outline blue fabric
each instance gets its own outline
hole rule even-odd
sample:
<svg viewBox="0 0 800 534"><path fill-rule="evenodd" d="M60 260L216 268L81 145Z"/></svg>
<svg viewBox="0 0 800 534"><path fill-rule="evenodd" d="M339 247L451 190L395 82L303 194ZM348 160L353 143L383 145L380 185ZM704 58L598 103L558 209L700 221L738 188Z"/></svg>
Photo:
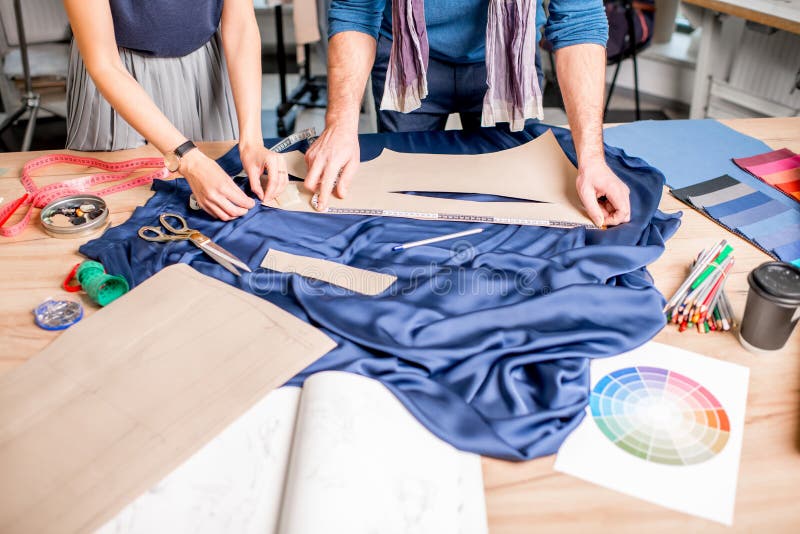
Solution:
<svg viewBox="0 0 800 534"><path fill-rule="evenodd" d="M800 237L800 224L794 224L776 230L776 231L761 235L755 238L755 241L762 247L767 250L771 250L781 246L789 244L799 239Z"/></svg>
<svg viewBox="0 0 800 534"><path fill-rule="evenodd" d="M721 223L729 228L736 229L759 221L770 217L775 214L790 210L775 200L770 200L769 202L755 206L745 210L718 218Z"/></svg>
<svg viewBox="0 0 800 534"><path fill-rule="evenodd" d="M758 237L775 231L787 225L800 224L800 210L795 209L781 212L773 215L760 221L739 227L738 231L749 238Z"/></svg>
<svg viewBox="0 0 800 534"><path fill-rule="evenodd" d="M589 359L619 354L648 341L664 326L663 297L654 287L645 267L664 251L664 242L679 225L678 215L667 216L657 211L663 180L660 172L610 147L607 152L609 164L630 187L633 210L631 223L603 231L598 230L486 225L483 233L460 241L423 246L399 253L391 250L398 243L475 227L471 224L376 217L342 216L282 211L258 205L242 217L227 224L186 208L190 190L184 179L154 182L155 195L126 222L80 248L86 256L101 261L110 273L124 275L134 286L168 265L179 262L266 299L323 330L339 345L289 382L298 385L313 372L329 369L350 371L378 379L432 432L461 449L505 459L526 459L555 452L567 434L580 423L589 398ZM400 152L481 153L513 147L546 131L546 126L535 124L518 133L486 128L476 132L433 132L365 135L361 137L362 160L375 158L384 146ZM352 294L328 284L257 267L272 247L287 252L323 258L358 267L397 274L398 280L386 293L373 297ZM255 272L235 278L188 242L150 243L136 237L138 227L155 223L159 214L167 210L185 215L189 223L247 262ZM234 175L241 166L236 148L219 161L226 171ZM574 162L575 154L568 131L554 128L558 141ZM269 357L269 340L264 340L265 357ZM498 179L527 179L499 174Z"/></svg>
<svg viewBox="0 0 800 534"><path fill-rule="evenodd" d="M735 199L711 206L706 206L705 211L714 218L718 219L752 208L765 204L771 200L769 197L759 192L754 192Z"/></svg>
<svg viewBox="0 0 800 534"><path fill-rule="evenodd" d="M425 16L431 57L454 63L474 63L484 61L488 0L425 0ZM574 44L593 43L605 46L608 35L608 24L602 0L551 0L549 6L549 18L545 16L541 0L535 0L537 9L536 20L538 26L544 25L547 37L556 49ZM372 36L377 39L379 34L391 39L391 2L384 0L333 0L328 13L329 21L329 37L344 31L358 31Z"/></svg>
<svg viewBox="0 0 800 534"><path fill-rule="evenodd" d="M109 0L116 40L119 46L157 57L182 57L204 45L217 30L221 19L223 0Z"/></svg>
<svg viewBox="0 0 800 534"><path fill-rule="evenodd" d="M782 260L788 262L793 262L796 260L800 259L800 240L774 248L774 253Z"/></svg>

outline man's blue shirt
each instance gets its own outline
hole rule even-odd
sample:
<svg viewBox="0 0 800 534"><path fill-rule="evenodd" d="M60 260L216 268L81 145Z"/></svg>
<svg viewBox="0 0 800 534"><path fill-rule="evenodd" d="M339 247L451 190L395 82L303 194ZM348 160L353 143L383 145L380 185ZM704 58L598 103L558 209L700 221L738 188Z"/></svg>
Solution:
<svg viewBox="0 0 800 534"><path fill-rule="evenodd" d="M454 63L484 62L488 0L425 0L425 13L431 57ZM576 44L593 43L605 46L608 33L608 24L602 0L549 0L549 18L545 14L541 0L537 0L537 26L544 26L545 35L555 49ZM391 38L391 0L333 0L329 12L329 37L344 31L359 31L378 38L379 34Z"/></svg>

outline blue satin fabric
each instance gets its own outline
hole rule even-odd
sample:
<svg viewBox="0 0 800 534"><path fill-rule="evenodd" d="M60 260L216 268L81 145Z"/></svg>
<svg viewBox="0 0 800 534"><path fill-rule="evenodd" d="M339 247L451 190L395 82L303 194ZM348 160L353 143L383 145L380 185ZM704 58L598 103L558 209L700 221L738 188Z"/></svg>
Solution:
<svg viewBox="0 0 800 534"><path fill-rule="evenodd" d="M186 208L190 189L184 180L154 183L155 195L126 222L83 246L80 252L103 263L110 273L123 275L134 285L176 261L190 264L199 271L260 296L320 328L338 342L338 346L290 381L300 385L312 372L333 369L357 373L381 380L426 427L459 449L517 461L553 453L582 419L589 395L589 359L627 352L653 337L663 326L663 296L655 289L645 267L664 251L664 242L679 225L678 216L667 216L657 211L663 183L661 172L615 148L606 148L609 164L630 187L633 212L631 223L604 231L594 230L488 225L482 234L393 253L396 244L471 228L474 224L288 212L258 206L243 217L227 224ZM487 152L516 146L547 130L537 123L516 134L500 129L482 129L476 132L437 132L366 135L361 138L362 160L376 157L384 146L397 151L462 154ZM259 268L260 262L271 247L292 253L323 258L362 268L394 273L399 280L381 296L361 296L325 283ZM139 226L156 224L158 215L166 211L184 214L189 223L247 262L255 272L236 278L188 242L150 243L135 236ZM558 141L574 162L574 151L568 131L554 128ZM233 175L241 166L235 149L219 161ZM526 176L505 176L499 168L497 179L524 180ZM269 357L270 339L264 339L264 356Z"/></svg>

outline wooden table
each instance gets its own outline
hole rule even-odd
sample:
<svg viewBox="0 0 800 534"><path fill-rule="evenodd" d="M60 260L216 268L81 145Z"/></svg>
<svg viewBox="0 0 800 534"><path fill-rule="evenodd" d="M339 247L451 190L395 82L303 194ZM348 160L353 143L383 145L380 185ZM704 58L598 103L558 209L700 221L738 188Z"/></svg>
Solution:
<svg viewBox="0 0 800 534"><path fill-rule="evenodd" d="M720 60L716 57L721 53L731 53L720 49L719 43L721 30L720 14L726 14L800 35L800 0L681 0L687 3L704 8L702 23L702 32L694 78L690 112L690 118L696 119L705 117L709 101L710 84L713 65Z"/></svg>
<svg viewBox="0 0 800 534"><path fill-rule="evenodd" d="M678 333L674 328L667 328L655 340L750 367L751 376L736 508L734 531L781 532L800 528L800 397L800 329L796 331L784 350L771 356L756 356L743 350L733 334ZM726 527L668 510L552 471L554 456L521 463L484 459L484 474L490 526L492 533L571 532L605 529L627 532L707 531L731 532ZM0 319L0 374L24 362L58 335L34 327L30 311L46 297L64 295L59 286L70 267L82 259L76 251L81 241L49 238L35 224L15 239L0 238L0 291L2 305ZM665 194L660 205L663 211L684 210L682 227L667 243L666 253L649 268L659 289L669 296L681 282L685 267L699 250L712 244L724 236L733 244L737 261L727 286L735 311L741 315L747 291L746 274L770 257ZM774 148L786 147L800 153L800 118L782 119L749 119L725 121L730 127L761 139ZM23 163L38 153L21 154L0 154L0 168L8 169L0 179L0 197L15 198L23 191L17 180ZM142 188L107 197L113 225L120 224L152 194ZM80 169L48 168L46 177L37 178L40 185L81 173ZM158 153L145 147L131 151L104 154L103 158L119 160ZM204 143L201 148L214 158L225 152L233 143ZM95 308L87 303L87 314Z"/></svg>

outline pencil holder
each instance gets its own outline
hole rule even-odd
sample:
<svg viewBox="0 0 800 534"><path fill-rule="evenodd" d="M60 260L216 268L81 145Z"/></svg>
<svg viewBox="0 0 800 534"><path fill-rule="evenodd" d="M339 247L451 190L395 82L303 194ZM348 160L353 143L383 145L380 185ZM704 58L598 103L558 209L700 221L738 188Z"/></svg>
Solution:
<svg viewBox="0 0 800 534"><path fill-rule="evenodd" d="M790 264L781 262L767 262L752 270L748 277L749 291L739 333L739 340L744 347L753 352L773 352L779 350L785 345L800 317L800 269Z"/></svg>

